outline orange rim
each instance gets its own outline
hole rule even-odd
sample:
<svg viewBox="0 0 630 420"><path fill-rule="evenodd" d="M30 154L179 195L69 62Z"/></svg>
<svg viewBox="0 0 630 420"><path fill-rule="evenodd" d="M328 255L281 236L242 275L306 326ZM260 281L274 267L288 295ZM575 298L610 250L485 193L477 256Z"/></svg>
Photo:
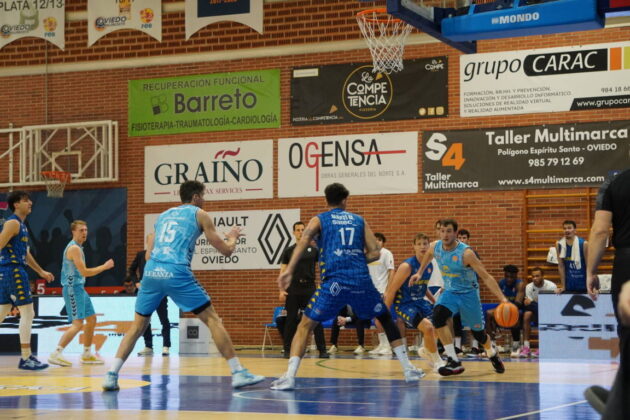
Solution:
<svg viewBox="0 0 630 420"><path fill-rule="evenodd" d="M357 13L357 17L361 18L366 21L371 22L378 22L382 23L393 22L400 22L400 19L394 17L388 14L386 8L372 8L361 11ZM377 18L366 16L370 14L386 14L389 16L386 18Z"/></svg>
<svg viewBox="0 0 630 420"><path fill-rule="evenodd" d="M41 173L44 178L49 179L55 179L60 181L61 182L69 183L71 180L71 173L62 171L42 171Z"/></svg>

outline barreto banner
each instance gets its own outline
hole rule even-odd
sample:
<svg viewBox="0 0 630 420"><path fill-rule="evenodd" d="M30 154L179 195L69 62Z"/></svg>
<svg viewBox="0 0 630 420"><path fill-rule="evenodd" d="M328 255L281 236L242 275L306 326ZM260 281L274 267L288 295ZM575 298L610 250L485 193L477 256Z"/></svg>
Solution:
<svg viewBox="0 0 630 420"><path fill-rule="evenodd" d="M188 39L201 28L213 23L224 21L232 21L247 25L259 33L263 34L263 0L185 0L185 15L186 39Z"/></svg>
<svg viewBox="0 0 630 420"><path fill-rule="evenodd" d="M444 117L448 116L448 79L447 56L404 61L404 70L393 74L374 73L372 64L345 64L294 69L291 84L292 89L291 102L291 117L293 125L300 125L395 120Z"/></svg>
<svg viewBox="0 0 630 420"><path fill-rule="evenodd" d="M135 29L146 33L160 42L162 38L162 17L161 0L88 0L88 46L90 46L102 37L114 31L124 29Z"/></svg>
<svg viewBox="0 0 630 420"><path fill-rule="evenodd" d="M280 71L275 69L253 71L139 80L130 80L128 102L129 115L128 134L134 136L248 129L280 127Z"/></svg>
<svg viewBox="0 0 630 420"><path fill-rule="evenodd" d="M609 174L627 168L630 164L629 151L630 147L629 138L630 121L499 128L469 131L423 132L423 192L552 188L601 185Z"/></svg>
<svg viewBox="0 0 630 420"><path fill-rule="evenodd" d="M399 132L395 133L354 134L323 137L278 139L278 197L323 196L324 188L330 183L341 182L355 195L414 193L418 191L417 163L418 157L417 152L418 132Z"/></svg>
<svg viewBox="0 0 630 420"><path fill-rule="evenodd" d="M460 60L460 110L462 117L470 117L547 112L561 112L579 110L630 107L630 43L622 43L574 46L558 48L495 53L461 55Z"/></svg>
<svg viewBox="0 0 630 420"><path fill-rule="evenodd" d="M265 198L273 198L273 140L258 140L242 142L223 142L162 146L150 146L145 148L145 202L180 202L179 186L187 180L198 180L206 186L205 198L211 201Z"/></svg>
<svg viewBox="0 0 630 420"><path fill-rule="evenodd" d="M214 248L202 234L197 240L192 262L192 270L229 270L252 269L269 269L278 270L283 252L293 241L292 230L292 224L300 220L300 209L282 209L280 210L261 210L210 212L210 215L213 219L217 232L221 235L228 232L234 227L239 227L244 234L238 241L235 250L231 256L225 257ZM154 226L159 214L145 214L145 235L154 231Z"/></svg>
<svg viewBox="0 0 630 420"><path fill-rule="evenodd" d="M63 50L65 46L65 0L25 0L21 1L7 0L0 0L0 48L16 40L26 37L33 37L45 39Z"/></svg>

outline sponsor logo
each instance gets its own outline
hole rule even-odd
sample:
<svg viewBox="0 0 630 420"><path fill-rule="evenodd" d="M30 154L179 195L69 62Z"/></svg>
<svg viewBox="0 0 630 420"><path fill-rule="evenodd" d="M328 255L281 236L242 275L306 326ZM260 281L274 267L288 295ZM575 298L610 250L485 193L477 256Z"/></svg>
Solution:
<svg viewBox="0 0 630 420"><path fill-rule="evenodd" d="M383 308L383 304L379 303L374 307L374 313L376 313L381 312Z"/></svg>
<svg viewBox="0 0 630 420"><path fill-rule="evenodd" d="M291 233L281 214L273 213L268 216L258 237L258 242L269 264L279 264L282 252L286 249L291 240Z"/></svg>
<svg viewBox="0 0 630 420"><path fill-rule="evenodd" d="M341 291L341 287L340 286L337 282L333 282L329 288L330 292L333 296L337 296Z"/></svg>
<svg viewBox="0 0 630 420"><path fill-rule="evenodd" d="M591 316L587 311L591 309L595 308L595 303L588 297L580 295L573 295L569 301L565 306L561 312L561 315L566 316Z"/></svg>
<svg viewBox="0 0 630 420"><path fill-rule="evenodd" d="M54 32L57 27L57 20L53 17L48 17L44 19L43 20L43 25L46 32Z"/></svg>
<svg viewBox="0 0 630 420"><path fill-rule="evenodd" d="M426 71L436 72L445 70L445 62L441 59L434 59L430 61L432 62L426 64L425 67Z"/></svg>
<svg viewBox="0 0 630 420"><path fill-rule="evenodd" d="M506 15L504 16L494 17L490 20L492 25L502 25L538 21L540 18L540 12L531 12L529 13L522 13Z"/></svg>
<svg viewBox="0 0 630 420"><path fill-rule="evenodd" d="M187 326L186 333L187 340L188 339L199 339L199 326Z"/></svg>
<svg viewBox="0 0 630 420"><path fill-rule="evenodd" d="M334 252L334 253L337 257L341 257L343 255L343 251L340 249L336 249Z"/></svg>
<svg viewBox="0 0 630 420"><path fill-rule="evenodd" d="M344 108L352 115L361 119L373 119L383 114L390 107L393 97L393 86L389 75L382 73L372 73L373 66L368 65L359 67L348 76L344 83L342 96Z"/></svg>
<svg viewBox="0 0 630 420"><path fill-rule="evenodd" d="M94 23L94 26L97 31L104 31L108 27L117 27L126 25L127 17L125 16L113 16L109 17L97 17Z"/></svg>
<svg viewBox="0 0 630 420"><path fill-rule="evenodd" d="M161 267L157 267L153 270L146 271L145 275L151 277L165 279L169 279L174 277L174 274L168 271Z"/></svg>
<svg viewBox="0 0 630 420"><path fill-rule="evenodd" d="M140 11L140 18L142 23L147 24L151 23L153 21L154 17L154 11L150 8L145 8Z"/></svg>

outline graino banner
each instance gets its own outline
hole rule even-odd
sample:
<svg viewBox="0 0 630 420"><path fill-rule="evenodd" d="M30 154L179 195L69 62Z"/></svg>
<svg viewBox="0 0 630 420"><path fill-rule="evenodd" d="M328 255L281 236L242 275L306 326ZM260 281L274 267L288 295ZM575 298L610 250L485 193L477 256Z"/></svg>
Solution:
<svg viewBox="0 0 630 420"><path fill-rule="evenodd" d="M139 80L129 80L129 125L128 132L130 136L144 136L168 134L280 127L280 73L278 69L254 71Z"/></svg>
<svg viewBox="0 0 630 420"><path fill-rule="evenodd" d="M494 128L482 130L435 132L428 131L423 133L423 188L425 192L551 188L583 186L599 186L609 174L627 168L630 164L629 152L630 146L629 137L630 121L618 121L607 123L564 124L560 125Z"/></svg>

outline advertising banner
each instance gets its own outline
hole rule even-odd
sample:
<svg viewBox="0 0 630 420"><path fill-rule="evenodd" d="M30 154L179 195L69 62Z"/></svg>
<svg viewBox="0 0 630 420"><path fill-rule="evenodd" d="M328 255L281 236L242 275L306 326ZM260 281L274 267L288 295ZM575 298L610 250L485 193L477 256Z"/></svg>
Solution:
<svg viewBox="0 0 630 420"><path fill-rule="evenodd" d="M494 128L482 130L450 131L441 132L429 131L423 133L423 192L554 188L584 186L599 186L609 174L626 168L630 165L628 132L630 128L630 121Z"/></svg>
<svg viewBox="0 0 630 420"><path fill-rule="evenodd" d="M185 0L185 13L186 39L188 39L201 28L216 22L225 21L234 21L248 26L261 34L263 33L263 0Z"/></svg>
<svg viewBox="0 0 630 420"><path fill-rule="evenodd" d="M278 197L322 196L325 186L334 182L343 183L353 195L414 193L418 191L417 164L417 132L401 132L397 133L349 134L323 137L278 139Z"/></svg>
<svg viewBox="0 0 630 420"><path fill-rule="evenodd" d="M280 71L276 69L252 71L138 80L130 80L128 101L129 115L128 136L139 136L264 128L280 128Z"/></svg>
<svg viewBox="0 0 630 420"><path fill-rule="evenodd" d="M438 57L405 61L403 70L393 74L372 73L374 67L370 64L345 64L294 69L291 84L291 117L293 125L301 125L377 121L446 117L448 113L448 80L447 57Z"/></svg>
<svg viewBox="0 0 630 420"><path fill-rule="evenodd" d="M163 146L150 146L145 148L145 202L180 202L179 187L185 180L198 180L206 185L205 199L210 201L264 198L273 198L273 140L261 140L259 141L211 143Z"/></svg>
<svg viewBox="0 0 630 420"><path fill-rule="evenodd" d="M481 54L460 55L460 110L462 117L471 117L548 112L561 112L577 110L617 108L630 106L630 42L575 46L545 49Z"/></svg>
<svg viewBox="0 0 630 420"><path fill-rule="evenodd" d="M192 270L230 270L253 269L269 269L278 270L280 265L282 253L294 240L292 233L292 224L300 220L300 209L283 209L281 210L261 210L210 212L218 233L223 234L229 232L232 227L236 226L241 228L244 235L239 238L235 251L231 256L225 257L210 245L203 234L197 239L192 264ZM145 235L154 231L154 226L159 214L145 214Z"/></svg>
<svg viewBox="0 0 630 420"><path fill-rule="evenodd" d="M135 29L146 33L160 42L162 38L162 17L161 0L88 0L87 10L88 12L88 46L92 45L102 37L116 30L129 29Z"/></svg>
<svg viewBox="0 0 630 420"><path fill-rule="evenodd" d="M596 302L586 295L571 295L539 294L539 329L540 359L565 359L604 360L618 359L619 353L619 342L617 334L617 324L610 294L600 294Z"/></svg>
<svg viewBox="0 0 630 420"><path fill-rule="evenodd" d="M65 0L24 0L20 1L10 0L0 0L0 49L13 41L26 37L33 37L45 39L63 50L65 46Z"/></svg>

